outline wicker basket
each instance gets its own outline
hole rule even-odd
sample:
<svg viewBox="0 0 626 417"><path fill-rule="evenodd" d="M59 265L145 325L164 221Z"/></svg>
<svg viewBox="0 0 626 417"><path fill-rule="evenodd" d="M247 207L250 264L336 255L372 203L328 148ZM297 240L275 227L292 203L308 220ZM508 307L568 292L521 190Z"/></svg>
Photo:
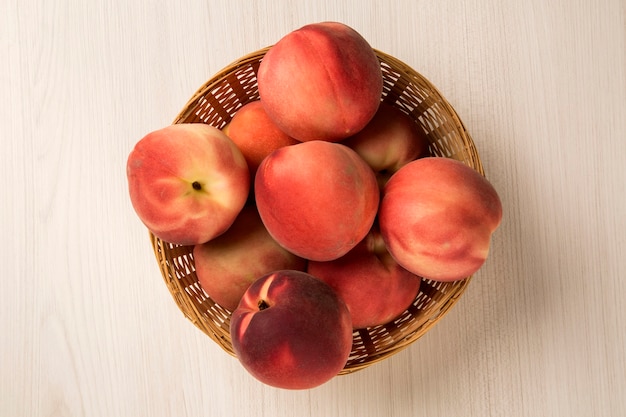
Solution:
<svg viewBox="0 0 626 417"><path fill-rule="evenodd" d="M398 59L377 50L384 78L383 101L401 109L407 113L422 127L430 142L430 155L452 158L462 161L484 175L483 169L473 142L453 108L429 81ZM447 284L423 279L419 294L407 311L395 320L387 324L366 329L355 330L353 337L353 347L347 363L339 375L357 371L393 355L419 338L447 313L466 289L471 277ZM192 247L172 245L150 234L151 242L163 277L175 301L185 316L227 352L234 356L229 330L231 312L217 304L201 289L195 272ZM259 99L255 74L268 47L243 57L218 73L198 90L175 119L174 123L203 122L219 128L224 127L240 107L251 101Z"/></svg>

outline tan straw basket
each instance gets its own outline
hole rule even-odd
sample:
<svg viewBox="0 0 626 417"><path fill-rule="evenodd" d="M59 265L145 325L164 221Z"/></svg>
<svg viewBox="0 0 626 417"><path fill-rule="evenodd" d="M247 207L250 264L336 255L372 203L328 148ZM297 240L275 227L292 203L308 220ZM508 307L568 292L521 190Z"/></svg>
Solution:
<svg viewBox="0 0 626 417"><path fill-rule="evenodd" d="M484 175L483 168L473 141L453 108L432 84L421 75L398 59L377 50L384 78L383 101L405 111L419 124L429 138L431 155L452 158L462 161ZM423 279L419 294L407 311L395 320L387 324L367 329L355 330L353 337L353 347L347 363L339 375L357 371L393 355L419 338L449 311L465 290L471 278L447 284ZM195 272L192 247L172 245L150 234L151 242L163 277L175 301L185 316L227 352L234 356L229 330L231 312L217 304L201 289ZM246 103L259 99L256 76L259 65L269 47L244 56L215 75L196 92L176 118L173 123L203 122L221 129L229 122L237 110Z"/></svg>

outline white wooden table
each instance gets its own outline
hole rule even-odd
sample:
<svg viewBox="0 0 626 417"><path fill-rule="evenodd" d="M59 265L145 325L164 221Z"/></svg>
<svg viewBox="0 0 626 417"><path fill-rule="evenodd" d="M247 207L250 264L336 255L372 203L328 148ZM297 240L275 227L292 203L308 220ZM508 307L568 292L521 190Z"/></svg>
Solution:
<svg viewBox="0 0 626 417"><path fill-rule="evenodd" d="M0 140L1 233L4 240L0 252L0 417L96 416L276 416L302 417L499 416L620 417L626 414L626 4L623 0L517 1L404 0L236 1L123 1L23 0L0 5ZM132 145L147 132L168 124L202 83L237 58L272 43L303 24L325 20L339 20L357 29L373 46L403 60L431 80L457 110L475 141L489 178L500 193L505 210L503 222L494 237L490 257L453 310L419 341L386 361L309 391L285 391L263 386L182 316L162 281L145 230L133 212L126 194L125 162Z"/></svg>

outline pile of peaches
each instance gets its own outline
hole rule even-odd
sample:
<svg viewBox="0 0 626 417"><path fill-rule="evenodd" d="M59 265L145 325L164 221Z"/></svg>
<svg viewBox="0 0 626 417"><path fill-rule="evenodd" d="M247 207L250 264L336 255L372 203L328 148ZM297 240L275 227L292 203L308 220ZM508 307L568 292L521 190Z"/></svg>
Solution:
<svg viewBox="0 0 626 417"><path fill-rule="evenodd" d="M223 129L200 123L173 124L149 133L137 142L126 163L130 199L138 217L156 237L176 245L193 245L194 268L203 290L217 303L232 312L230 328L233 349L242 365L259 381L278 388L307 389L321 385L339 373L349 358L355 329L385 324L401 315L416 299L422 277L437 281L461 280L477 271L487 258L491 236L501 222L502 204L492 184L471 168L453 159L429 156L428 143L420 126L403 111L382 102L383 77L378 57L363 36L341 22L311 23L282 37L263 57L257 75L259 100L242 105Z"/></svg>

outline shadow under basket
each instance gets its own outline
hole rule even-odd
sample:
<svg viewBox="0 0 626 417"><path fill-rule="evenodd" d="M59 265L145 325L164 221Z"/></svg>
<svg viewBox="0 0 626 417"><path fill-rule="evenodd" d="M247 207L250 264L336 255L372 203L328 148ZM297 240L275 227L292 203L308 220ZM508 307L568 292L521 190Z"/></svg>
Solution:
<svg viewBox="0 0 626 417"><path fill-rule="evenodd" d="M473 141L453 108L433 85L421 75L399 60L380 51L374 50L380 61L384 80L382 101L400 109L412 117L425 133L430 143L430 155L458 159L484 176L483 168ZM346 364L340 375L360 370L384 359L402 350L422 336L446 314L464 292L472 277L460 281L445 283L423 279L419 293L410 307L395 320L384 325L354 331L352 351ZM230 354L234 356L229 329L231 312L214 302L202 289L195 272L192 246L179 246L161 240L150 233L151 242L161 273L170 292L183 314L196 326ZM238 59L201 86L172 123L205 123L221 129L229 122L237 110L247 103L259 99L256 74L267 47Z"/></svg>

